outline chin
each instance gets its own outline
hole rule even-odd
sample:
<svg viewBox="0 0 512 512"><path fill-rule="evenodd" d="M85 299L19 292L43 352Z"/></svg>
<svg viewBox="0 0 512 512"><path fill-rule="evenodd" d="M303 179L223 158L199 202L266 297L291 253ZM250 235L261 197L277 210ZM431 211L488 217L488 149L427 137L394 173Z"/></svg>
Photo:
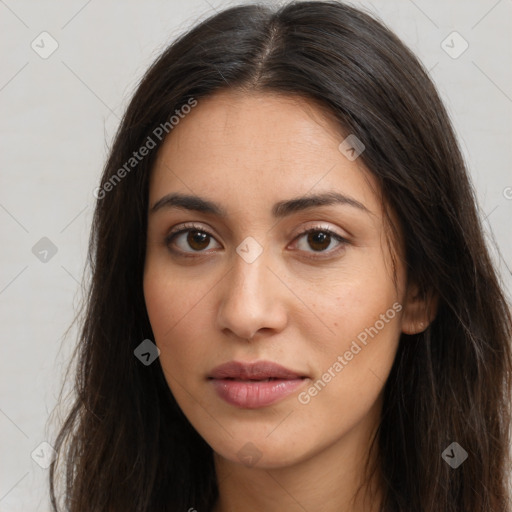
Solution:
<svg viewBox="0 0 512 512"><path fill-rule="evenodd" d="M288 467L301 462L307 458L310 451L306 445L302 442L296 441L289 437L277 436L273 439L266 438L266 434L259 436L244 436L238 435L233 438L226 439L220 442L209 443L216 455L222 458L249 468L262 469L275 469ZM300 451L296 448L300 445Z"/></svg>

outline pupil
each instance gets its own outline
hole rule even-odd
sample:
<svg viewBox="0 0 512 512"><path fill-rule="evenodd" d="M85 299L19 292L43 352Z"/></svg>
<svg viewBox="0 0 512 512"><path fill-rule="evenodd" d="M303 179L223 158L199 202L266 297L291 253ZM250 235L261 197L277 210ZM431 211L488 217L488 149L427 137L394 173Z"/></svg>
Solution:
<svg viewBox="0 0 512 512"><path fill-rule="evenodd" d="M308 237L308 241L314 250L321 250L325 249L329 246L330 242L330 235L326 233L322 232L318 232L314 233L310 233ZM320 248L314 246L320 243Z"/></svg>

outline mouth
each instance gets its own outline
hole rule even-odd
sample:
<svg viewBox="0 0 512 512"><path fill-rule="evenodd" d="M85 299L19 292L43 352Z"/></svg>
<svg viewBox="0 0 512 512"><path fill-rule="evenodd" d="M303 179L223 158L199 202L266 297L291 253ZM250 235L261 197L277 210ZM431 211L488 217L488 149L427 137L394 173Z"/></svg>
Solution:
<svg viewBox="0 0 512 512"><path fill-rule="evenodd" d="M233 361L215 368L208 377L219 397L231 405L241 408L252 409L264 407L275 403L283 399L292 393L303 384L310 377L269 361L261 361L253 363L244 363Z"/></svg>

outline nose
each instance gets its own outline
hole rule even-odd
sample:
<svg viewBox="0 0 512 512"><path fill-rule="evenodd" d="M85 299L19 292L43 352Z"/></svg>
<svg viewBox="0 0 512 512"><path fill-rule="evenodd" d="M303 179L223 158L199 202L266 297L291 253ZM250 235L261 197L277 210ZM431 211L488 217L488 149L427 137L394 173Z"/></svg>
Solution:
<svg viewBox="0 0 512 512"><path fill-rule="evenodd" d="M258 333L270 332L275 333L282 331L288 320L285 306L287 288L269 266L265 251L255 261L248 263L236 255L232 270L227 273L221 286L221 297L217 317L218 327L226 334L242 339L249 340Z"/></svg>

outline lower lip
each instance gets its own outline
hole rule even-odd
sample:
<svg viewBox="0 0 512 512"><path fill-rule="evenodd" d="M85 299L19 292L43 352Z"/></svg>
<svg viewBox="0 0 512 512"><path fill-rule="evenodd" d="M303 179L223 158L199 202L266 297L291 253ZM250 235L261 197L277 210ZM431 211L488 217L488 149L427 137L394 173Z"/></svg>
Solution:
<svg viewBox="0 0 512 512"><path fill-rule="evenodd" d="M279 379L268 381L247 381L223 379L212 379L214 388L218 395L228 403L241 408L255 409L264 407L272 404L284 398L292 393L303 384L306 379Z"/></svg>

